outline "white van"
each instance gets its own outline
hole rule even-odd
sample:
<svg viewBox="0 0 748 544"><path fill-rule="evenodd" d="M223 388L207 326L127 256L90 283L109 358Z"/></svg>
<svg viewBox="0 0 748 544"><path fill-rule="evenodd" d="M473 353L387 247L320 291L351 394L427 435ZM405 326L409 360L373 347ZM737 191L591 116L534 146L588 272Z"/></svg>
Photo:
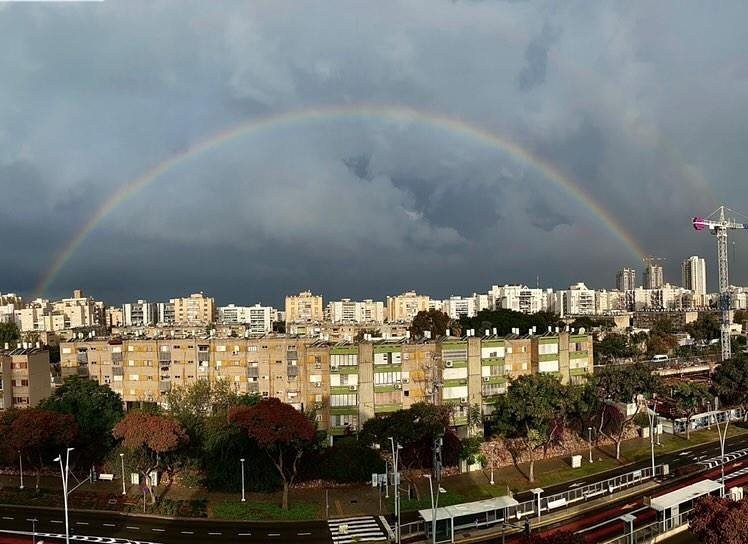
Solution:
<svg viewBox="0 0 748 544"><path fill-rule="evenodd" d="M662 354L657 354L652 357L651 361L654 362L665 362L669 361L669 359L668 355Z"/></svg>

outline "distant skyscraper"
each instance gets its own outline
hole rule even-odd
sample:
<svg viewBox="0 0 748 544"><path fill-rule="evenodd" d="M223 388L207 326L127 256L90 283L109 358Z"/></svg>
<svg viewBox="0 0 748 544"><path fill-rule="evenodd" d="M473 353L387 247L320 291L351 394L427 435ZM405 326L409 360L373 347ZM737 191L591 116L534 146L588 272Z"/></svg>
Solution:
<svg viewBox="0 0 748 544"><path fill-rule="evenodd" d="M632 268L622 268L617 272L616 277L616 289L620 291L630 291L636 289L636 270Z"/></svg>
<svg viewBox="0 0 748 544"><path fill-rule="evenodd" d="M662 266L654 264L648 264L644 271L644 289L659 289L664 285L663 276L663 271Z"/></svg>
<svg viewBox="0 0 748 544"><path fill-rule="evenodd" d="M683 287L694 292L694 298L697 306L703 306L705 302L704 300L706 293L706 271L705 260L697 256L693 256L683 261L682 266L682 279Z"/></svg>

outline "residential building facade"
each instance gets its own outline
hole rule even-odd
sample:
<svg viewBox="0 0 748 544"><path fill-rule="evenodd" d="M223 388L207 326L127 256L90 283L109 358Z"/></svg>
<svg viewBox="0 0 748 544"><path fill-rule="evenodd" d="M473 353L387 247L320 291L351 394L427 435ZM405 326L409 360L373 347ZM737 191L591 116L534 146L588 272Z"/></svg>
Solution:
<svg viewBox="0 0 748 544"><path fill-rule="evenodd" d="M408 291L398 295L387 297L387 320L391 322L406 321L412 321L415 316L420 312L429 310L429 306L430 298L425 295L419 295L414 291Z"/></svg>
<svg viewBox="0 0 748 544"><path fill-rule="evenodd" d="M616 277L616 290L621 291L630 291L636 289L636 270L633 268L622 268L617 272Z"/></svg>
<svg viewBox="0 0 748 544"><path fill-rule="evenodd" d="M215 322L215 300L211 297L207 297L202 293L197 293L189 295L189 297L173 299L172 302L174 306L174 324L181 325L200 324L207 325Z"/></svg>
<svg viewBox="0 0 748 544"><path fill-rule="evenodd" d="M693 256L683 261L682 266L682 284L684 288L693 292L695 306L702 307L706 306L706 260L697 256Z"/></svg>
<svg viewBox="0 0 748 544"><path fill-rule="evenodd" d="M295 295L285 297L285 319L286 323L310 323L319 322L324 320L323 302L322 296L313 294L309 291L305 291Z"/></svg>
<svg viewBox="0 0 748 544"><path fill-rule="evenodd" d="M51 377L49 352L44 349L35 348L27 345L14 349L8 349L7 343L4 350L0 350L0 410L15 408L27 408L34 407L42 400L51 394Z"/></svg>

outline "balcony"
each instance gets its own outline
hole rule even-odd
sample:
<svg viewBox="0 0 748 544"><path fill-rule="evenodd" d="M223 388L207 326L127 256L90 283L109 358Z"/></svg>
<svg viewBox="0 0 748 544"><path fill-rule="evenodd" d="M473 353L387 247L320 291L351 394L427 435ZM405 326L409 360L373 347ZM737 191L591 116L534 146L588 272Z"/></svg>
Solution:
<svg viewBox="0 0 748 544"><path fill-rule="evenodd" d="M287 368L287 374L288 378L297 378L298 376L298 366L294 365L289 365Z"/></svg>
<svg viewBox="0 0 748 544"><path fill-rule="evenodd" d="M166 352L160 351L159 354L159 361L163 363L167 361L167 363L171 361L171 354L170 352Z"/></svg>
<svg viewBox="0 0 748 544"><path fill-rule="evenodd" d="M165 393L170 392L171 388L171 383L169 382L163 382L163 381L159 383L159 392L161 393Z"/></svg>
<svg viewBox="0 0 748 544"><path fill-rule="evenodd" d="M82 352L78 352L76 356L76 360L79 365L84 364L88 364L88 359L86 350Z"/></svg>
<svg viewBox="0 0 748 544"><path fill-rule="evenodd" d="M198 362L209 362L210 358L210 353L206 351L199 351L198 354Z"/></svg>
<svg viewBox="0 0 748 544"><path fill-rule="evenodd" d="M114 366L112 369L113 376L123 376L124 372L122 367L120 366L121 367Z"/></svg>
<svg viewBox="0 0 748 544"><path fill-rule="evenodd" d="M259 378L259 368L257 367L248 367L247 370L247 377L250 378Z"/></svg>

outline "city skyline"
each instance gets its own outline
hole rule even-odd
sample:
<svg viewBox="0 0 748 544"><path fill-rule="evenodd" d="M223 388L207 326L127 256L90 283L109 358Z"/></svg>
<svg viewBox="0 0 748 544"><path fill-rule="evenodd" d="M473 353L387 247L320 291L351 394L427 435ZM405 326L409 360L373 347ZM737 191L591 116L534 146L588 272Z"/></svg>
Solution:
<svg viewBox="0 0 748 544"><path fill-rule="evenodd" d="M413 3L392 11L343 3L329 5L334 19L294 3L295 18L273 5L222 7L170 2L132 7L105 2L55 6L6 3L0 10L0 29L13 45L0 58L6 107L0 111L0 183L5 190L0 208L0 227L12 265L0 270L0 286L27 296L59 297L81 284L105 300L124 301L130 291L155 300L170 291L209 291L221 299L280 300L284 294L308 288L338 298L382 297L408 287L445 296L497 281L564 286L583 279L590 286L607 286L618 267L636 265L646 253L666 257L665 278L677 283L681 258L696 254L714 263L712 241L691 231L690 217L709 213L723 202L746 213L745 160L740 131L743 100L742 27L746 6L725 6L717 13L697 5L687 10L659 6L445 2ZM731 248L733 284L748 284L747 242L738 236ZM92 43L106 44L91 58ZM158 29L170 28L165 41Z"/></svg>

